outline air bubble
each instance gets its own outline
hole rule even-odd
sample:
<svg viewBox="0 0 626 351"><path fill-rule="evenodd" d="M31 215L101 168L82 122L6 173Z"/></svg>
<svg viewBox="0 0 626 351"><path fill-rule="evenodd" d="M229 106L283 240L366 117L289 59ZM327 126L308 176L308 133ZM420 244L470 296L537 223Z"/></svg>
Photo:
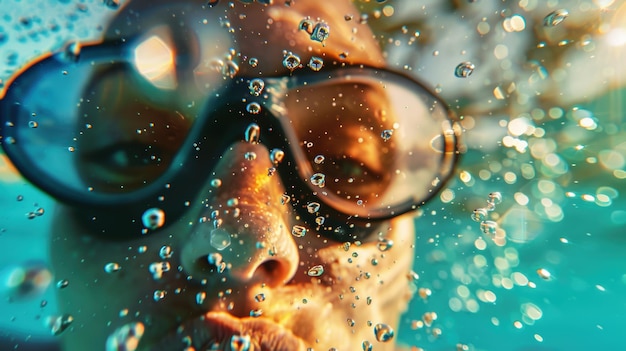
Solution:
<svg viewBox="0 0 626 351"><path fill-rule="evenodd" d="M321 276L324 272L324 269L322 265L316 265L312 267L307 271L307 275L313 277L317 277Z"/></svg>
<svg viewBox="0 0 626 351"><path fill-rule="evenodd" d="M81 44L78 42L73 41L75 42L70 42L65 45L63 52L63 56L65 60L72 62L77 62L80 56L81 48Z"/></svg>
<svg viewBox="0 0 626 351"><path fill-rule="evenodd" d="M263 312L263 310L261 309L251 309L249 313L250 317L257 318L262 316Z"/></svg>
<svg viewBox="0 0 626 351"><path fill-rule="evenodd" d="M51 324L51 331L52 335L56 336L60 334L68 328L72 323L74 319L72 318L74 317L69 314L64 314L60 316L54 319L54 320Z"/></svg>
<svg viewBox="0 0 626 351"><path fill-rule="evenodd" d="M317 155L316 157L315 155L314 162L316 164L320 164L324 162L325 158L323 155Z"/></svg>
<svg viewBox="0 0 626 351"><path fill-rule="evenodd" d="M245 132L245 141L255 144L259 142L260 132L260 128L258 124L252 123L247 128Z"/></svg>
<svg viewBox="0 0 626 351"><path fill-rule="evenodd" d="M303 237L305 236L307 232L307 228L303 226L298 225L294 225L292 228L292 235L296 237Z"/></svg>
<svg viewBox="0 0 626 351"><path fill-rule="evenodd" d="M311 202L307 204L307 211L312 214L313 214L319 211L320 207L320 204L316 202Z"/></svg>
<svg viewBox="0 0 626 351"><path fill-rule="evenodd" d="M250 94L255 96L259 96L262 92L264 88L265 84L263 80L259 78L255 78L250 81L249 86Z"/></svg>
<svg viewBox="0 0 626 351"><path fill-rule="evenodd" d="M106 351L116 351L121 350L132 351L136 350L145 330L144 324L140 322L131 322L117 329L107 338L106 345Z"/></svg>
<svg viewBox="0 0 626 351"><path fill-rule="evenodd" d="M230 78L234 78L235 76L239 71L239 66L234 62L230 60L229 60L225 62L221 69L223 77L224 76Z"/></svg>
<svg viewBox="0 0 626 351"><path fill-rule="evenodd" d="M285 154L283 150L279 149L272 149L270 152L270 160L274 166L279 166L277 165L281 163L284 158Z"/></svg>
<svg viewBox="0 0 626 351"><path fill-rule="evenodd" d="M480 228L483 233L487 235L494 236L496 232L498 227L497 223L493 221L488 220L480 223Z"/></svg>
<svg viewBox="0 0 626 351"><path fill-rule="evenodd" d="M165 212L159 208L150 208L145 211L142 216L142 220L143 226L149 229L154 230L159 228L163 226L165 221Z"/></svg>
<svg viewBox="0 0 626 351"><path fill-rule="evenodd" d="M230 349L233 351L248 351L250 348L250 336L246 335L234 335L231 337L230 344Z"/></svg>
<svg viewBox="0 0 626 351"><path fill-rule="evenodd" d="M59 280L56 285L58 289L62 289L67 287L69 285L69 281L66 279L61 279L63 280Z"/></svg>
<svg viewBox="0 0 626 351"><path fill-rule="evenodd" d="M172 257L173 253L172 247L165 245L160 248L159 255L162 259L167 259Z"/></svg>
<svg viewBox="0 0 626 351"><path fill-rule="evenodd" d="M311 39L322 43L329 37L330 28L328 24L322 22L318 22L315 26L312 33L311 34Z"/></svg>
<svg viewBox="0 0 626 351"><path fill-rule="evenodd" d="M222 184L222 183L221 179L219 179L215 178L217 179L213 179L210 181L210 185L214 188L219 188Z"/></svg>
<svg viewBox="0 0 626 351"><path fill-rule="evenodd" d="M377 247L379 251L383 252L387 251L392 248L393 244L393 241L390 239L384 238L380 238L377 244Z"/></svg>
<svg viewBox="0 0 626 351"><path fill-rule="evenodd" d="M544 23L543 21L544 26L549 27L553 27L558 25L564 21L569 15L568 11L564 9L559 9L549 13L544 19Z"/></svg>
<svg viewBox="0 0 626 351"><path fill-rule="evenodd" d="M149 265L149 271L153 276L153 280L158 280L162 278L164 272L168 272L171 268L170 263L165 261L166 262L154 262Z"/></svg>
<svg viewBox="0 0 626 351"><path fill-rule="evenodd" d="M325 186L325 175L321 173L316 173L311 176L310 180L312 184L317 186L321 188Z"/></svg>
<svg viewBox="0 0 626 351"><path fill-rule="evenodd" d="M363 341L362 346L362 350L365 351L371 351L373 350L373 346L370 342L366 340L367 341Z"/></svg>
<svg viewBox="0 0 626 351"><path fill-rule="evenodd" d="M484 208L474 209L471 216L472 220L476 222L481 222L487 219L488 211Z"/></svg>
<svg viewBox="0 0 626 351"><path fill-rule="evenodd" d="M259 62L259 60L257 58L253 57L249 59L248 62L251 67L257 67L257 66Z"/></svg>
<svg viewBox="0 0 626 351"><path fill-rule="evenodd" d="M260 294L255 295L255 301L257 302L261 302L265 301L266 298L264 294L262 293L258 293Z"/></svg>
<svg viewBox="0 0 626 351"><path fill-rule="evenodd" d="M307 17L300 21L299 26L298 25L299 30L303 30L307 32L307 33L311 35L313 33L314 25L313 21L309 18Z"/></svg>
<svg viewBox="0 0 626 351"><path fill-rule="evenodd" d="M290 70L291 71L293 71L299 67L301 62L300 58L296 55L290 52L284 57L283 62L284 67Z"/></svg>
<svg viewBox="0 0 626 351"><path fill-rule="evenodd" d="M38 126L38 122L34 121L29 121L28 124L29 127L32 128L37 128Z"/></svg>
<svg viewBox="0 0 626 351"><path fill-rule="evenodd" d="M246 111L251 114L253 114L255 115L260 113L261 111L261 105L257 102L250 102L246 107Z"/></svg>
<svg viewBox="0 0 626 351"><path fill-rule="evenodd" d="M377 341L382 342L386 342L394 338L394 331L389 325L382 323L380 323L375 326L374 331L375 336Z"/></svg>
<svg viewBox="0 0 626 351"><path fill-rule="evenodd" d="M256 153L251 151L244 153L244 158L249 161L252 161L256 159L257 157Z"/></svg>
<svg viewBox="0 0 626 351"><path fill-rule="evenodd" d="M206 292L198 292L196 295L196 304L198 305L202 305L204 302L206 298Z"/></svg>
<svg viewBox="0 0 626 351"><path fill-rule="evenodd" d="M104 271L107 273L114 273L119 271L120 269L121 271L121 267L118 263L112 262L105 264Z"/></svg>
<svg viewBox="0 0 626 351"><path fill-rule="evenodd" d="M210 236L210 244L216 249L221 251L227 248L231 243L231 235L225 230L220 228L216 228L211 231Z"/></svg>
<svg viewBox="0 0 626 351"><path fill-rule="evenodd" d="M282 194L284 195L281 195L281 204L284 205L290 202L290 196L286 194Z"/></svg>
<svg viewBox="0 0 626 351"><path fill-rule="evenodd" d="M385 130L384 129L381 133L381 137L384 141L388 141L392 136L393 134L393 130L389 129Z"/></svg>
<svg viewBox="0 0 626 351"><path fill-rule="evenodd" d="M463 62L456 66L455 71L455 76L461 78L466 78L470 76L473 72L475 68L474 64L470 62Z"/></svg>
<svg viewBox="0 0 626 351"><path fill-rule="evenodd" d="M317 57L313 56L309 61L308 66L311 70L316 71L316 72L321 70L323 66L324 63L322 58Z"/></svg>
<svg viewBox="0 0 626 351"><path fill-rule="evenodd" d="M158 301L157 302L162 300L166 297L167 293L167 291L163 290L155 290L153 294L153 297L154 301Z"/></svg>
<svg viewBox="0 0 626 351"><path fill-rule="evenodd" d="M501 203L502 201L502 196L500 192L492 192L488 194L488 203L492 203L496 205Z"/></svg>

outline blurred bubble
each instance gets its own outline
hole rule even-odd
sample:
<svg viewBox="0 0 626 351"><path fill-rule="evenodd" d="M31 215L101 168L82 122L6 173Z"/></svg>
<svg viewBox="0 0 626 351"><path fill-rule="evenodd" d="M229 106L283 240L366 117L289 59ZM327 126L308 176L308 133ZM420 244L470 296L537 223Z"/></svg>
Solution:
<svg viewBox="0 0 626 351"><path fill-rule="evenodd" d="M18 265L11 265L3 268L0 272L0 277L2 284L2 292L9 297L17 299L26 299L39 297L48 287L52 280L52 275L47 265L42 262L36 261L28 261Z"/></svg>

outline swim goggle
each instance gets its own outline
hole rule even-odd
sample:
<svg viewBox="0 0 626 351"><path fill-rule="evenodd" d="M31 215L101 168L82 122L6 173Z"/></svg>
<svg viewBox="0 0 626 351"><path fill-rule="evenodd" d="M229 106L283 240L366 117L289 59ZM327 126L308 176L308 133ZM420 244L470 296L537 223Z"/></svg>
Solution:
<svg viewBox="0 0 626 351"><path fill-rule="evenodd" d="M327 221L321 227L344 234L349 223L361 224L391 218L417 208L433 197L452 175L459 152L460 128L444 102L413 78L384 69L363 66L327 65L317 71L304 67L287 76L271 77L245 77L224 75L225 63L186 74L176 74L175 69L143 62L132 39L114 42L68 47L61 52L47 55L32 63L9 81L0 94L0 135L5 153L25 178L59 200L77 208L99 211L118 221L117 213L130 213L136 219L147 207L167 208L168 215L182 214L211 176L213 169L223 152L236 141L260 142L271 152L275 166L275 176L280 176L292 204L310 221Z"/></svg>

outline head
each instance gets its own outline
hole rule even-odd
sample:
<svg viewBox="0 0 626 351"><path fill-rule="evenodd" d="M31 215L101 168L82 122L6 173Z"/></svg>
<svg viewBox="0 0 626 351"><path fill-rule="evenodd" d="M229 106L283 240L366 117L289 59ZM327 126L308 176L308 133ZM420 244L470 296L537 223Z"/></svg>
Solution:
<svg viewBox="0 0 626 351"><path fill-rule="evenodd" d="M367 208L386 203L385 189L395 184L390 171L399 159L419 170L440 169L427 157L412 157L393 139L381 138L381 131L398 129L397 117L381 85L347 82L325 85L325 71L306 85L297 86L297 73L286 67L285 57L293 53L305 67L311 57L322 58L325 66L384 67L384 59L368 26L343 17L358 14L350 1L336 1L324 7L315 1L276 1L271 5L234 1L209 7L205 1L162 2L132 0L107 27L104 42L124 40L134 64L91 71L79 105L81 120L75 132L75 181L116 195L139 189L176 169L176 174L156 192L115 206L85 206L71 201L59 202L51 232L52 263L56 277L70 282L58 295L61 312L72 315L74 322L61 336L64 350L82 350L87 345L128 347L149 350L203 349L218 343L218 349L243 349L233 345L249 343L257 350L358 349L365 340L380 350L395 349L395 340L378 341L373 328L380 324L395 330L411 296L409 278L412 265L414 234L412 216L370 215ZM245 107L258 96L248 91L249 81L258 77L265 81L263 112L254 117ZM305 18L328 25L331 31L327 40L314 40L300 22ZM449 141L430 140L420 153L434 152L428 147L449 153ZM229 97L219 89L236 81L246 76L244 89L227 90ZM314 180L312 175L326 174L326 183ZM285 78L297 88L283 87Z"/></svg>

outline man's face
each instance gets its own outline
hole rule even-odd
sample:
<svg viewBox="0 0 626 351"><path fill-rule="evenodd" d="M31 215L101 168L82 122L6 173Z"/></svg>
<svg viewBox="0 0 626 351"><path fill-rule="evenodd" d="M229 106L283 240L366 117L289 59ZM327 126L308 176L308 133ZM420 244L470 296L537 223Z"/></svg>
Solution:
<svg viewBox="0 0 626 351"><path fill-rule="evenodd" d="M394 330L410 296L407 276L412 266L413 240L412 219L404 217L354 230L369 233L360 243L337 241L302 220L299 214L283 196L291 191L280 178L281 166L273 163L261 129L261 143L236 142L226 147L201 184L188 184L197 189L186 210L180 217L170 221L165 211L166 225L142 235L129 235L127 239L111 238L76 219L76 209L59 205L52 235L52 258L56 278L69 280L69 285L58 292L61 312L73 315L73 326L63 334L63 346L69 350L84 350L87 344L101 350L104 344L125 343L130 349L133 342L124 326L140 337L139 349L184 349L189 345L201 350L219 344L216 349L239 349L234 344L249 342L260 350L359 349L366 340L377 350L394 349L394 341L378 342L374 331L377 324L386 324ZM231 47L240 61L238 74L254 78L290 74L283 64L283 50L294 52L305 64L311 56L323 57L326 63L343 60L340 55L348 53L347 62L381 66L383 60L366 26L345 20L344 15L356 15L356 10L348 2L336 2L319 9L319 2L299 0L288 6L281 2L272 6L236 3L202 9L201 3L151 6L133 2L125 8L109 27L107 38L126 37L163 25L159 31L176 34L170 39L178 49L174 59L178 74L188 66L194 69L206 64L216 55L229 54ZM167 125L175 124L175 111L192 111L196 107L168 100L168 93L145 98L146 104L162 105L151 114L173 119ZM297 27L306 16L327 23L331 30L329 38L322 44ZM352 152L361 145L367 149L368 128L346 118L341 124L354 124L344 138L361 141L343 146ZM325 121L298 120L298 116L289 116L311 140L326 130L338 127ZM142 101L143 97L125 93L119 99ZM109 123L90 111L95 126ZM167 78L155 78L155 84L174 84ZM380 244L379 238L393 241L391 249ZM94 82L94 92L110 88ZM298 235L298 225L308 229L304 236ZM149 119L129 127L139 130ZM259 60L255 67L246 62L253 57ZM170 134L158 132L155 137L163 138ZM168 145L174 148L179 141L173 140ZM306 102L301 102L302 111L307 110ZM221 117L242 118L235 114ZM112 79L123 87L124 81ZM275 174L267 173L275 166Z"/></svg>

